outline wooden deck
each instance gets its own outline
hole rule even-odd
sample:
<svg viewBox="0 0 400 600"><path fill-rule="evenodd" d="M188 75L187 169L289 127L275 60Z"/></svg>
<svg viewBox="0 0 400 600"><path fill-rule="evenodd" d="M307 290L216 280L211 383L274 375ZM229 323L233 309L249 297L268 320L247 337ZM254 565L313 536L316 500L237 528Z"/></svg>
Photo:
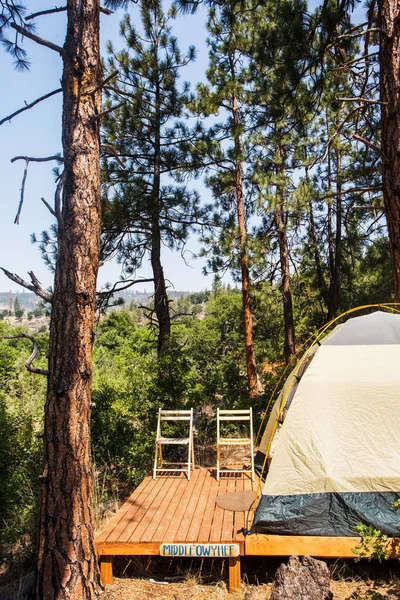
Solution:
<svg viewBox="0 0 400 600"><path fill-rule="evenodd" d="M194 470L189 481L184 473L173 475L169 473L153 480L151 476L147 476L95 540L100 560L101 577L104 584L111 583L113 557L117 555L160 555L161 544L194 545L195 551L198 545L211 544L237 544L239 556L229 557L229 581L231 591L240 586L240 557L245 555L268 556L308 555L322 557L354 557L353 548L360 542L359 538L343 538L254 534L244 537L242 530L248 528L247 513L224 510L216 505L217 495L238 491L257 490L258 481L252 482L249 474L232 473L221 476L220 482L216 480L215 471L203 468ZM390 556L400 556L400 538L394 538L387 543Z"/></svg>
<svg viewBox="0 0 400 600"><path fill-rule="evenodd" d="M244 537L242 531L247 524L247 513L224 510L216 505L216 499L218 495L236 491L257 490L257 481L252 483L250 474L224 474L218 482L213 470L202 468L194 471L189 482L185 474L158 476L154 481L149 474L96 538L96 545L101 563L101 574L103 583L110 583L112 579L112 557L118 555L160 555L160 543L189 544L238 544L240 548L240 555L244 555ZM240 585L240 558L229 558L231 588Z"/></svg>

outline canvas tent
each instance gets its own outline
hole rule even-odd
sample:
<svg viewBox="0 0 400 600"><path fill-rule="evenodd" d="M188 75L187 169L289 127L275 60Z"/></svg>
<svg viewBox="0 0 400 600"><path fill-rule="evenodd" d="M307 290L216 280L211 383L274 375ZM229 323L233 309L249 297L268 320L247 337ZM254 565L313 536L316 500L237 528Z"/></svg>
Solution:
<svg viewBox="0 0 400 600"><path fill-rule="evenodd" d="M329 536L355 536L354 527L359 523L372 524L383 532L392 535L398 534L400 527L400 513L393 509L393 502L400 498L400 315L381 312L375 312L368 315L349 319L311 347L289 377L273 408L256 457L256 465L259 471L267 471L261 497L253 521L252 532L276 534Z"/></svg>

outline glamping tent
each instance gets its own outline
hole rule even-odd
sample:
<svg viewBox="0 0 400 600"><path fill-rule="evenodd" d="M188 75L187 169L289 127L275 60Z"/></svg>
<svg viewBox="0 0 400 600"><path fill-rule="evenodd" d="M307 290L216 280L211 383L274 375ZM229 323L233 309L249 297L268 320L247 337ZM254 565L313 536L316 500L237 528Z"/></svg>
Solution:
<svg viewBox="0 0 400 600"><path fill-rule="evenodd" d="M400 314L375 313L350 319L310 347L289 377L273 408L256 457L256 468L265 478L262 494L253 522L252 531L259 533L325 536L355 536L354 527L360 523L370 524L390 535L398 534L400 527L400 513L393 510L393 502L400 498Z"/></svg>

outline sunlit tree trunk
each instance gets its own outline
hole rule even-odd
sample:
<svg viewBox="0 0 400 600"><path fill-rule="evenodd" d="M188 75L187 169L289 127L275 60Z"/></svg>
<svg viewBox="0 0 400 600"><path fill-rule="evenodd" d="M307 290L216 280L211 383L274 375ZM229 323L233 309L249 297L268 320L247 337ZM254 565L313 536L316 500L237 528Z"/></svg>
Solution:
<svg viewBox="0 0 400 600"><path fill-rule="evenodd" d="M62 82L63 96L62 138L65 174L62 214L58 224L58 249L51 323L48 391L45 409L44 450L44 463L41 486L38 561L36 587L36 600L64 599L83 600L96 598L100 590L98 563L95 551L92 512L90 437L90 421L93 329L96 293L96 281L99 261L100 209L99 113L101 105L101 91L94 91L101 81L102 74L99 43L99 0L68 0L67 7L68 22Z"/></svg>
<svg viewBox="0 0 400 600"><path fill-rule="evenodd" d="M378 4L379 14L379 24L382 31L380 35L380 66L381 117L382 124L381 135L383 155L383 195L388 229L393 271L395 296L396 301L400 301L400 3L396 0L379 0Z"/></svg>
<svg viewBox="0 0 400 600"><path fill-rule="evenodd" d="M237 209L237 213L239 236L240 259L242 292L243 318L245 337L246 359L247 374L250 397L254 399L260 392L260 383L258 378L253 336L253 327L250 296L250 283L249 264L247 235L244 206L242 173L241 148L240 136L238 132L240 123L236 97L233 94L232 101L232 111L234 126L235 162L235 190Z"/></svg>

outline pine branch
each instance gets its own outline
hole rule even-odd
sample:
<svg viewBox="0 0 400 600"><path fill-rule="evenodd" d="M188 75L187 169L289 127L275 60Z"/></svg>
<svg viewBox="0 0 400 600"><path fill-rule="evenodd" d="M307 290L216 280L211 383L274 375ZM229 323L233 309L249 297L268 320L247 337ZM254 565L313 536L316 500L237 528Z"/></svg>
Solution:
<svg viewBox="0 0 400 600"><path fill-rule="evenodd" d="M21 108L9 115L0 120L0 126L7 121L9 121L16 116L21 113L31 108L42 101L52 96L61 92L62 90L63 89L59 88L41 97Z"/></svg>
<svg viewBox="0 0 400 600"><path fill-rule="evenodd" d="M34 367L31 366L37 355L39 351L39 347L38 343L34 337L23 333L12 336L4 336L4 339L12 339L25 338L30 340L33 344L34 349L28 360L26 361L25 366L29 372L43 375L47 376L50 374L49 370L46 370Z"/></svg>
<svg viewBox="0 0 400 600"><path fill-rule="evenodd" d="M32 33L15 23L11 23L11 27L23 36L34 41L40 45L42 45L58 53L63 57L65 53L65 50L59 46Z"/></svg>
<svg viewBox="0 0 400 600"><path fill-rule="evenodd" d="M42 288L40 283L32 271L28 272L31 280L31 285L19 276L10 272L1 266L0 268L3 272L10 280L19 285L33 292L47 302L52 303L53 295Z"/></svg>

